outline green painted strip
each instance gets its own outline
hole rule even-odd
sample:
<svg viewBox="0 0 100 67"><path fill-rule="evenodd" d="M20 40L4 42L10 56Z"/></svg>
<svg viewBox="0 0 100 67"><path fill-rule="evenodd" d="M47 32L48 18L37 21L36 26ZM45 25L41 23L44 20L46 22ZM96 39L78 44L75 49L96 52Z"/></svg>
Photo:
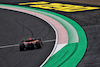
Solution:
<svg viewBox="0 0 100 67"><path fill-rule="evenodd" d="M56 20L64 26L68 33L69 38L68 45L67 45L54 55L53 55L43 67L52 67L50 66L57 67L74 67L79 63L83 56L86 50L87 46L87 41L86 36L82 28L74 21L62 15L52 12L40 9L25 7L18 6L6 5L0 4L0 6L3 6L16 8L26 10L32 11L46 15ZM68 22L65 22L66 21Z"/></svg>
<svg viewBox="0 0 100 67"><path fill-rule="evenodd" d="M69 64L69 62L67 62L70 59L70 57L73 56L78 46L78 43L72 43L72 44L69 44L59 51L59 52L58 52L55 55L50 58L49 61L47 62L47 64L44 65L44 67L47 67L48 66L48 67L51 67L52 66L52 67L59 67L59 66L66 67L68 66L68 67L71 67L71 64L73 64L73 63L71 63ZM63 66L62 66L66 61L68 64L65 65ZM52 65L51 65L51 62L52 62ZM72 59L71 61L73 61ZM74 61L75 62L75 61ZM69 65L68 64L69 64Z"/></svg>

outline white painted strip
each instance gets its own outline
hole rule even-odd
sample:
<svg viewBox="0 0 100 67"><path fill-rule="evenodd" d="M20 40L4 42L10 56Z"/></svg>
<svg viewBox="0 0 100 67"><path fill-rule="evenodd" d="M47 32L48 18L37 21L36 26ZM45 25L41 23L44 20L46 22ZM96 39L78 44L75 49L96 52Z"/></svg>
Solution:
<svg viewBox="0 0 100 67"><path fill-rule="evenodd" d="M66 44L58 44L56 49L54 53L53 54L53 55L63 48L63 47L67 45L69 43L64 43Z"/></svg>
<svg viewBox="0 0 100 67"><path fill-rule="evenodd" d="M52 42L57 40L55 39L51 40L41 41L43 42Z"/></svg>
<svg viewBox="0 0 100 67"><path fill-rule="evenodd" d="M19 46L19 44L14 44L16 45L10 45L4 46L0 46L0 49L6 48L13 47Z"/></svg>

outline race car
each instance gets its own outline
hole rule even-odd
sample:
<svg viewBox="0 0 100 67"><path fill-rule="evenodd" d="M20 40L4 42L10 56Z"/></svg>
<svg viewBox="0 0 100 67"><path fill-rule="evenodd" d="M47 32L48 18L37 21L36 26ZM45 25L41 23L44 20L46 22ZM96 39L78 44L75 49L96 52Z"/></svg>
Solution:
<svg viewBox="0 0 100 67"><path fill-rule="evenodd" d="M43 44L42 45L42 41L39 37L39 39L32 38L28 38L28 39L22 41L20 45L20 51L23 51L29 49L37 49L41 48Z"/></svg>

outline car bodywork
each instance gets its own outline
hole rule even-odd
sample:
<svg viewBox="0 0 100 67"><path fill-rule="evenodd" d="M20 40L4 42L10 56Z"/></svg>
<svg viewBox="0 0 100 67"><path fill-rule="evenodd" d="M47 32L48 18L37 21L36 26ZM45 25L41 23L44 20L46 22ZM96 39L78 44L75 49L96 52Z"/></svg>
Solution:
<svg viewBox="0 0 100 67"><path fill-rule="evenodd" d="M37 49L41 48L43 44L42 45L42 41L39 37L39 39L29 38L27 39L22 41L20 45L20 51L23 51L29 49Z"/></svg>

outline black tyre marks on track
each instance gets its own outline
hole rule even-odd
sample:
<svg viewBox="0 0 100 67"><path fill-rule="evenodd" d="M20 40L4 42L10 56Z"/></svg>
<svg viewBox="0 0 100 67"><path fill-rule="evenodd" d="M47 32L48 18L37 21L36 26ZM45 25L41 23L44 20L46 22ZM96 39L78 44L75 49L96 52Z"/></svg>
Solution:
<svg viewBox="0 0 100 67"><path fill-rule="evenodd" d="M21 24L17 19L19 18L15 19L16 22L23 27L23 30L22 37L24 33L24 30L26 27L27 31L28 29L31 34L31 36L29 36L33 38L34 37L33 34L32 30L27 27L24 25L24 21L22 22L23 24Z"/></svg>
<svg viewBox="0 0 100 67"><path fill-rule="evenodd" d="M30 27L24 26L27 25L28 22L24 21L27 20L27 18L23 20L20 18L15 19L16 22L23 27L23 32L24 32L25 27L31 33L31 36L28 37L41 38L41 35L42 35L42 38L43 40L47 40L45 39L49 34L51 32L51 29L50 30L48 26L46 26L45 24L42 24L43 25L43 29L40 30L40 32L35 32L35 30L31 28L29 28ZM37 27L37 29L41 29ZM45 35L42 34L47 33ZM22 21L19 21L19 20L22 20ZM37 23L34 23L36 25ZM45 31L45 30L48 30L48 31ZM35 35L34 33L36 33ZM26 25L25 22L26 22ZM22 36L23 36L23 33ZM21 23L21 22L23 22ZM24 25L25 24L25 25ZM40 25L39 25L40 26ZM46 27L46 28L45 27ZM33 32L34 32L34 33Z"/></svg>
<svg viewBox="0 0 100 67"><path fill-rule="evenodd" d="M55 39L55 33L54 31L49 24L40 19L39 19L36 17L22 13L12 11L8 10L0 9L0 46L2 46L12 44L20 43L21 41L21 40L34 36L32 37L36 38L38 37L43 39L44 40L50 40ZM15 47L3 49L0 49L0 67L39 67L46 58L50 53L52 50L54 46L55 42L51 42L49 43L44 43L44 47L43 45L42 49L30 50L21 52L19 51L19 47Z"/></svg>

